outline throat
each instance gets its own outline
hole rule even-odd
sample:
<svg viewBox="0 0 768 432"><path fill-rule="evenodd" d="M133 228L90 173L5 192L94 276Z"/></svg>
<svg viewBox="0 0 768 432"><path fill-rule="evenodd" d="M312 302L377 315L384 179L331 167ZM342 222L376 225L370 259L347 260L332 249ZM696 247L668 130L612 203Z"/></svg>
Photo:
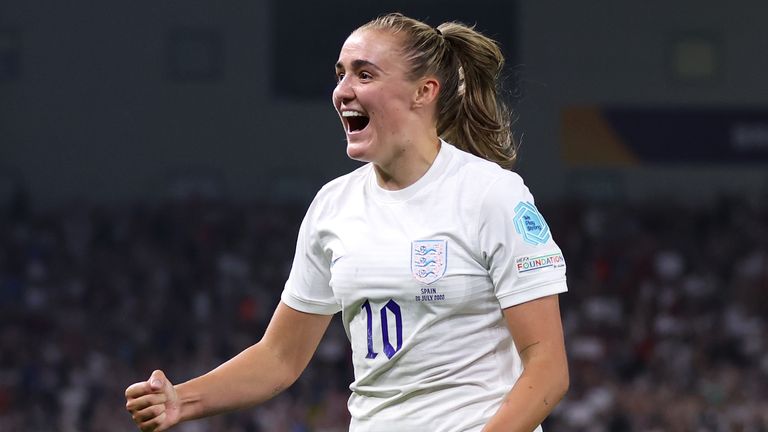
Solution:
<svg viewBox="0 0 768 432"><path fill-rule="evenodd" d="M426 175L434 163L434 159L428 159L416 158L406 155L404 151L401 156L394 159L386 164L374 164L376 175L377 183L382 189L390 191L396 191L404 189L413 185Z"/></svg>
<svg viewBox="0 0 768 432"><path fill-rule="evenodd" d="M369 117L361 116L357 116L348 118L349 130L351 132L355 132L360 131L366 128L370 121Z"/></svg>

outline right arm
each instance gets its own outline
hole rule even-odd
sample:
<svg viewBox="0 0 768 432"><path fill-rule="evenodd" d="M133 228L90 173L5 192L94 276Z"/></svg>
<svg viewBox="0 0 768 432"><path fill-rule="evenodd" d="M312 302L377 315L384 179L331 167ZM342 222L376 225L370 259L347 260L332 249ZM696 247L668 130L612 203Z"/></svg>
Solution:
<svg viewBox="0 0 768 432"><path fill-rule="evenodd" d="M308 314L293 309L280 302L262 340L206 374L173 387L160 371L156 371L148 381L134 384L126 390L127 408L142 431L161 432L182 421L204 417L258 404L273 397L293 383L307 366L330 322L332 315Z"/></svg>

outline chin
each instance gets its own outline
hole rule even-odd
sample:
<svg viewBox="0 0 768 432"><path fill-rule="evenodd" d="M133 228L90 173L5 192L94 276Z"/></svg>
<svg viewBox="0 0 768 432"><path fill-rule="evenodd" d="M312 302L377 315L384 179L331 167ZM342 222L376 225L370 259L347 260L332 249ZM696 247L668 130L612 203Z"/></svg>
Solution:
<svg viewBox="0 0 768 432"><path fill-rule="evenodd" d="M371 160L368 143L351 143L348 138L347 143L347 154L349 158L355 160L363 162L370 162Z"/></svg>

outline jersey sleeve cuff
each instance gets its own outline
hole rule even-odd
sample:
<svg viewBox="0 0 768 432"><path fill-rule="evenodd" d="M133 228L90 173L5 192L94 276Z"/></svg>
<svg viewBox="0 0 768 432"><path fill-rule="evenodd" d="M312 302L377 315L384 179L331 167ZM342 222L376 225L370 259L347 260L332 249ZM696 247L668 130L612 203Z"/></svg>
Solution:
<svg viewBox="0 0 768 432"><path fill-rule="evenodd" d="M501 308L503 309L521 304L533 300L551 295L567 292L567 284L565 280L559 280L543 285L538 285L517 293L508 294L498 298Z"/></svg>
<svg viewBox="0 0 768 432"><path fill-rule="evenodd" d="M336 303L331 304L309 301L298 298L286 291L283 291L281 298L282 302L292 308L301 312L326 315L333 315L341 310L340 306Z"/></svg>

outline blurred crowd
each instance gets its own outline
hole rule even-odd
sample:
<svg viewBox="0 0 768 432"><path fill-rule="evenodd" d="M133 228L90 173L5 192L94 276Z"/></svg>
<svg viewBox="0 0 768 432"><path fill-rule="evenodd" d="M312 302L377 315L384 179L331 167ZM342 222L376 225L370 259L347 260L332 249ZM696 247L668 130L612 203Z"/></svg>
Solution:
<svg viewBox="0 0 768 432"><path fill-rule="evenodd" d="M276 305L289 270L298 229L306 206L188 199L110 208L75 201L58 209L34 212L22 200L0 207L0 431L120 432L136 430L124 408L125 386L147 378L153 369L162 368L173 382L181 382L213 368L260 338ZM569 202L540 207L568 261L569 292L560 297L571 371L571 390L544 426L547 431L768 431L768 206L731 198L703 207L658 203L634 204ZM183 425L181 432L328 432L345 431L349 422L346 404L351 377L350 348L337 316L307 370L292 388L263 406Z"/></svg>
<svg viewBox="0 0 768 432"><path fill-rule="evenodd" d="M564 321L571 372L571 390L550 421L551 431L768 431L768 206L728 197L708 207L688 207L661 201L641 205L619 204L596 205L566 204L549 212L558 219L553 233L558 233L568 264L569 293L562 296Z"/></svg>

